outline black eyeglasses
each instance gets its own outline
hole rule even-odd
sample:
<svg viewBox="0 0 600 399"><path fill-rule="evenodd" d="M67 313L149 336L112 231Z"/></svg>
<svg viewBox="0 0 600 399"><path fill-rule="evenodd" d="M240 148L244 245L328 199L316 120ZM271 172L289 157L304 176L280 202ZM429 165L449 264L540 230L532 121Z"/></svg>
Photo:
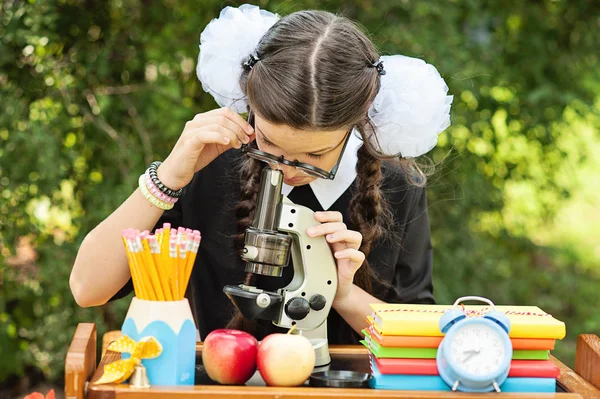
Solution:
<svg viewBox="0 0 600 399"><path fill-rule="evenodd" d="M289 166L294 167L302 172L314 177L332 180L334 179L338 169L352 130L351 128L346 135L343 146L338 159L331 171L328 171L309 164L297 161L291 161L286 159L282 156L279 157L260 150L257 148L256 139L252 142L248 144L242 144L241 151L249 156L261 161L271 164L283 164ZM248 116L248 123L254 127L254 119L250 110Z"/></svg>

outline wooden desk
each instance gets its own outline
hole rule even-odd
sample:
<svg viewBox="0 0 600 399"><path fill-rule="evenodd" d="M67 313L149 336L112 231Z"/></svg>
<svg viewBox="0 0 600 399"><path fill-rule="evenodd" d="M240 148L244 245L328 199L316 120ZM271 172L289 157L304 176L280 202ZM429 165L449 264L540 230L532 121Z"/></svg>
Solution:
<svg viewBox="0 0 600 399"><path fill-rule="evenodd" d="M104 364L120 359L120 353L104 351L108 342L104 342L101 361L96 367L96 330L93 324L83 323L78 326L67 355L65 369L65 399L111 399L122 398L131 399L154 398L214 398L218 399L247 397L252 398L287 398L292 399L307 398L316 399L332 397L345 398L462 398L512 398L549 399L600 398L600 388L552 356L551 360L560 367L561 373L557 383L557 392L552 394L540 393L496 393L474 394L432 391L407 391L371 389L353 389L301 387L286 388L259 386L227 386L206 384L189 387L154 387L147 389L131 389L127 384L115 385L93 385L101 377ZM333 368L341 367L361 371L368 371L368 350L361 346L332 346L330 350ZM598 368L594 373L591 368L600 366L600 353L587 350L585 346L578 343L576 362L593 376L600 379ZM596 336L588 336L583 342L600 349L600 341ZM197 343L197 356L201 355L202 343ZM116 339L119 335L113 333L110 337ZM579 350L585 351L580 355ZM594 341L598 346L593 346Z"/></svg>

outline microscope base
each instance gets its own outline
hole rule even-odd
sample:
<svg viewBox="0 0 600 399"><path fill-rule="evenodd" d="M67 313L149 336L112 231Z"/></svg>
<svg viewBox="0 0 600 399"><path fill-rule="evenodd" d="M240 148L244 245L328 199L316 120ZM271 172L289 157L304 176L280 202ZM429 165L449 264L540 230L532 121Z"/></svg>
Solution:
<svg viewBox="0 0 600 399"><path fill-rule="evenodd" d="M331 363L331 357L330 357L328 341L327 336L327 320L325 319L319 326L314 329L310 330L300 330L298 334L305 336L312 344L315 351L316 356L315 363L315 367L325 366Z"/></svg>

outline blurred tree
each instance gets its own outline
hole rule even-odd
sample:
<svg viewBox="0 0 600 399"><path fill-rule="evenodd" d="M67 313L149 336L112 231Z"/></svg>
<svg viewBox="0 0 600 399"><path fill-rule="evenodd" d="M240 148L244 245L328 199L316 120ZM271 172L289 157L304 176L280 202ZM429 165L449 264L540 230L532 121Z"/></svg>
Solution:
<svg viewBox="0 0 600 399"><path fill-rule="evenodd" d="M436 258L436 293L439 302L446 303L465 293L484 295L499 303L537 305L568 323L568 338L557 346L556 355L570 364L577 333L599 331L600 317L593 309L600 299L597 287L600 254L578 251L580 241L565 239L555 220L576 193L585 190L598 166L585 176L577 172L592 161L600 127L599 4L583 0L524 2L490 1L329 1L327 5L314 1L263 1L254 3L283 15L306 8L322 8L359 20L385 54L399 53L424 59L439 69L455 96L451 126L440 138L440 144L429 156L438 167L430 180L430 206ZM64 355L77 322L96 321L100 332L119 327L127 300L95 309L81 309L73 302L67 279L81 238L131 194L139 174L151 160L165 158L188 118L216 106L211 97L203 92L194 74L200 31L226 5L237 5L241 2L208 0L187 2L119 0L100 2L79 0L31 1L4 0L0 5L0 248L0 381L35 366L49 379L62 379ZM579 215L568 234L574 234L599 213Z"/></svg>

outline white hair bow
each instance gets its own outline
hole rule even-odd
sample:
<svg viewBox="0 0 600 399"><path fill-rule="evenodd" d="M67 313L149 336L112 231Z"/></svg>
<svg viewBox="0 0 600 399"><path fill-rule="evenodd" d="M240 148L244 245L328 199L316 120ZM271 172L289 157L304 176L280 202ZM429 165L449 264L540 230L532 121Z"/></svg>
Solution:
<svg viewBox="0 0 600 399"><path fill-rule="evenodd" d="M220 106L230 108L239 113L247 113L247 101L240 86L239 80L242 72L242 64L247 59L257 46L260 40L271 26L279 19L278 15L261 9L257 6L245 4L237 8L228 6L221 11L219 18L212 20L200 35L200 50L197 68L197 75L204 90L212 95Z"/></svg>

